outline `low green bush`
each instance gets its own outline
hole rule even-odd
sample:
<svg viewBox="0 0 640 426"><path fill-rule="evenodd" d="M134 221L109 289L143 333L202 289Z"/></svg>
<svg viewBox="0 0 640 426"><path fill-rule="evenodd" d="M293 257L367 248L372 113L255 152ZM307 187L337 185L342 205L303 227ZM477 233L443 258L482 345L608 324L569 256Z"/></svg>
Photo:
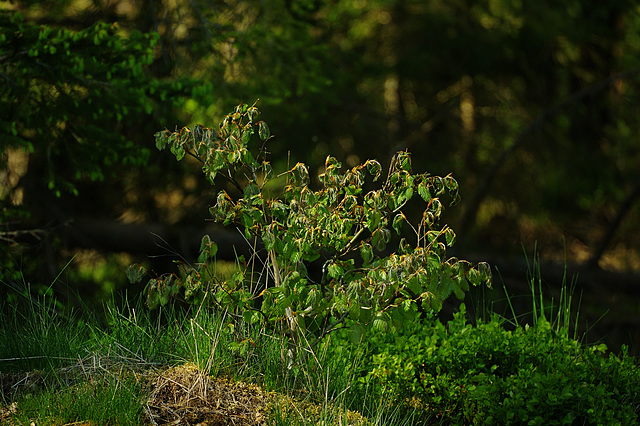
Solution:
<svg viewBox="0 0 640 426"><path fill-rule="evenodd" d="M438 422L460 424L630 424L637 421L640 410L640 369L623 349L620 356L606 353L606 346L585 347L556 329L542 316L534 325L507 330L502 319L496 315L487 323L479 322L475 326L467 322L464 303L458 312L446 325L433 318L423 322L409 323L398 335L372 334L369 338L369 352L364 362L358 385L382 389L397 402L422 409Z"/></svg>

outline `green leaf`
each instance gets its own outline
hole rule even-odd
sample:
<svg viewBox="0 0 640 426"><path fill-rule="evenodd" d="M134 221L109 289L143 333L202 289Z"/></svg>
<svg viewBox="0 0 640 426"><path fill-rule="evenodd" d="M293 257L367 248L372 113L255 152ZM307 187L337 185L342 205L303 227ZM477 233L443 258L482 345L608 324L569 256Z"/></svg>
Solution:
<svg viewBox="0 0 640 426"><path fill-rule="evenodd" d="M284 313L286 309L292 306L292 297L291 295L282 298L277 301L276 305L279 310Z"/></svg>
<svg viewBox="0 0 640 426"><path fill-rule="evenodd" d="M344 269L340 264L333 262L328 265L328 274L331 278L338 279L342 278L344 274Z"/></svg>
<svg viewBox="0 0 640 426"><path fill-rule="evenodd" d="M366 223L367 227L370 231L373 231L377 229L380 222L382 218L382 215L380 211L371 209L373 210L369 210Z"/></svg>
<svg viewBox="0 0 640 426"><path fill-rule="evenodd" d="M261 312L259 312L255 310L245 310L242 314L244 321L249 324L254 324L260 322L260 321L262 317L260 313Z"/></svg>
<svg viewBox="0 0 640 426"><path fill-rule="evenodd" d="M364 327L358 323L354 323L351 327L350 332L350 336L351 342L355 345L356 345L362 342L362 338L364 334Z"/></svg>
<svg viewBox="0 0 640 426"><path fill-rule="evenodd" d="M216 256L218 248L217 244L211 240L209 234L202 237L200 249L200 254L198 258L198 263L206 263L210 259L214 258Z"/></svg>
<svg viewBox="0 0 640 426"><path fill-rule="evenodd" d="M184 156L185 154L185 151L182 145L177 141L171 146L171 151L174 155L179 162Z"/></svg>
<svg viewBox="0 0 640 426"><path fill-rule="evenodd" d="M246 146L250 140L253 133L253 131L251 130L246 130L241 133L240 139L242 144Z"/></svg>
<svg viewBox="0 0 640 426"><path fill-rule="evenodd" d="M244 280L245 276L244 272L242 271L237 271L232 275L232 279L235 284L242 284Z"/></svg>
<svg viewBox="0 0 640 426"><path fill-rule="evenodd" d="M372 234L371 241L372 246L376 248L376 250L381 251L385 249L386 245L390 240L390 231L385 228L378 229Z"/></svg>
<svg viewBox="0 0 640 426"><path fill-rule="evenodd" d="M303 253L300 251L294 250L290 255L290 260L292 264L296 264L301 261L303 257Z"/></svg>
<svg viewBox="0 0 640 426"><path fill-rule="evenodd" d="M384 318L382 314L379 314L374 318L373 323L373 327L374 329L382 332L386 332L388 329L388 323Z"/></svg>
<svg viewBox="0 0 640 426"><path fill-rule="evenodd" d="M373 259L373 249L371 245L363 241L360 247L360 253L364 263L364 266L367 266Z"/></svg>
<svg viewBox="0 0 640 426"><path fill-rule="evenodd" d="M411 186L407 186L397 199L397 205L400 206L404 205L407 202L413 197L413 187Z"/></svg>
<svg viewBox="0 0 640 426"><path fill-rule="evenodd" d="M442 301L431 292L426 292L421 295L422 299L422 306L425 311L430 311L432 310L436 312L440 311L442 308Z"/></svg>
<svg viewBox="0 0 640 426"><path fill-rule="evenodd" d="M243 191L243 195L245 199L249 199L254 196L260 194L260 189L257 184L253 183L246 185Z"/></svg>
<svg viewBox="0 0 640 426"><path fill-rule="evenodd" d="M398 153L399 159L399 163L402 170L409 172L411 171L411 158L408 152L400 152Z"/></svg>
<svg viewBox="0 0 640 426"><path fill-rule="evenodd" d="M245 149L244 149L242 150L241 151L241 160L245 165L249 165L253 166L257 168L259 166L258 164L249 150Z"/></svg>
<svg viewBox="0 0 640 426"><path fill-rule="evenodd" d="M422 287L420 282L420 278L416 275L412 275L406 282L405 284L406 288L412 292L416 295L420 294L422 291Z"/></svg>
<svg viewBox="0 0 640 426"><path fill-rule="evenodd" d="M275 247L276 242L276 238L273 233L268 230L266 230L262 235L262 240L266 250L269 251L273 250Z"/></svg>

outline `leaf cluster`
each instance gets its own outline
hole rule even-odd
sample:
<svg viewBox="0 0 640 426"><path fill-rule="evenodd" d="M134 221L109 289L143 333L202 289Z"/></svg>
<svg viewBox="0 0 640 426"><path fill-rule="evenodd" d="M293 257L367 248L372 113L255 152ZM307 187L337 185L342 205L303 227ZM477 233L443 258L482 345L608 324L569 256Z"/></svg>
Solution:
<svg viewBox="0 0 640 426"><path fill-rule="evenodd" d="M177 104L183 97L183 92L194 84L188 80L178 79L172 82L165 82L149 77L148 69L155 59L154 48L159 40L158 34L133 31L126 33L116 24L96 23L78 30L42 25L26 20L21 14L4 10L0 14L0 133L4 134L0 147L2 151L8 148L26 150L32 157L32 161L45 163L44 172L37 178L45 182L37 182L60 195L62 190L78 193L74 183L80 180L101 181L112 172L115 164L143 165L149 153L147 149L137 146L122 130L123 126L140 126L140 117L153 115L162 103Z"/></svg>

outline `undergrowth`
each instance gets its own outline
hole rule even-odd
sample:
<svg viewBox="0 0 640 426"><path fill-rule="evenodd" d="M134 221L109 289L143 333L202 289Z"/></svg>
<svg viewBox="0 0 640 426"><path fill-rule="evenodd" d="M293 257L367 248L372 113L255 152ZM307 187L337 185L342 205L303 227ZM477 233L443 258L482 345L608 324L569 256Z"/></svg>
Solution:
<svg viewBox="0 0 640 426"><path fill-rule="evenodd" d="M640 369L624 352L620 355L607 354L602 346L584 348L576 341L554 330L549 322L542 317L532 326L518 327L510 332L503 327L504 320L495 315L488 323L479 322L475 327L467 321L464 304L447 325L432 319L428 324L416 323L407 326L403 333L394 336L378 335L370 337L371 348L357 385L362 386L377 383L379 390L402 406L423 408L445 423L467 424L631 424L636 422L640 411Z"/></svg>
<svg viewBox="0 0 640 426"><path fill-rule="evenodd" d="M570 308L571 291L564 292L559 304L549 303L540 295L539 269L532 276L532 321L526 323L519 315L508 318L493 313L473 324L468 320L464 303L448 323L430 315L405 324L396 334L372 331L357 340L347 329L335 331L315 348L303 340L298 342L296 363L290 364L291 341L245 322L241 318L207 308L205 304L187 307L169 304L153 312L144 307L143 301L105 304L105 323L94 317L65 312L41 299L18 305L2 304L0 316L0 424L64 424L90 421L94 424L150 424L149 396L153 391L153 378L173 367L192 364L202 377L224 378L229 383L255 383L271 399L260 424L281 425L336 424L389 425L476 424L634 424L640 412L640 369L624 348L620 354L609 353L604 345L584 346L571 331L577 320Z"/></svg>

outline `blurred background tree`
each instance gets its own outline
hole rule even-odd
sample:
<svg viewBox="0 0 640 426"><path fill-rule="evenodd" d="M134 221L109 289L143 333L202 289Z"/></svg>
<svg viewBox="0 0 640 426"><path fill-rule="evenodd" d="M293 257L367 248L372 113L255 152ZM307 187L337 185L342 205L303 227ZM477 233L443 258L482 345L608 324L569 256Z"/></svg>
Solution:
<svg viewBox="0 0 640 426"><path fill-rule="evenodd" d="M157 130L195 124L214 125L238 103L259 100L259 107L275 135L270 150L283 167L289 161L304 161L318 172L329 153L351 166L373 157L386 164L396 150L409 149L414 155L414 169L445 175L451 172L461 184L462 205L449 211L447 222L459 233L458 251L477 254L483 260L520 259L536 245L542 258L590 266L589 276L581 275L580 283L605 270L633 274L598 279L590 290L596 301L630 300L625 315L633 325L640 318L637 303L623 295L634 294L640 265L640 147L639 135L640 9L634 1L587 2L576 0L525 2L501 0L340 0L243 0L109 1L68 0L1 2L0 68L1 172L2 234L10 260L3 265L3 281L49 285L75 253L76 258L59 279L83 294L101 288L100 298L123 285L122 267L138 254L158 263L173 250L188 258L204 226L214 191L198 178L198 164L188 160L175 165L169 156L154 152L152 136ZM604 307L594 306L595 317Z"/></svg>

